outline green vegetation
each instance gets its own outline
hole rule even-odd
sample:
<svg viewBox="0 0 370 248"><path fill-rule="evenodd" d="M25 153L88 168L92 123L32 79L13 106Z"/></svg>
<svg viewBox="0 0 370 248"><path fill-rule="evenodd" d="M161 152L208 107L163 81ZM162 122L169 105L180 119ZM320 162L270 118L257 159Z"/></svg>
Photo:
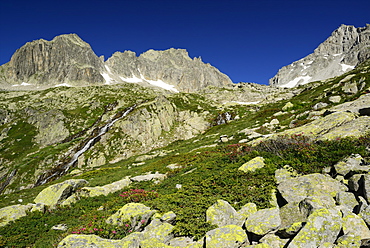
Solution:
<svg viewBox="0 0 370 248"><path fill-rule="evenodd" d="M365 158L369 159L369 153L365 148L370 145L370 135L356 140L346 138L339 140L313 143L303 136L283 137L277 140L264 142L255 147L244 144L227 144L212 148L205 148L183 153L170 155L149 160L133 169L128 169L127 165L132 163L133 159L122 161L112 166L86 173L78 178L93 178L92 184L104 185L127 175L140 174L149 171L168 172L168 178L159 184L148 182L133 183L125 192L118 192L110 195L83 199L68 207L49 210L44 214L33 213L6 226L0 228L5 244L9 247L22 247L27 246L44 247L40 244L54 244L70 233L83 233L90 230L104 237L119 238L129 233L130 229L125 226L120 228L106 224L104 220L128 202L140 202L162 213L173 211L177 214L177 223L174 231L175 235L202 237L206 231L215 228L205 221L205 213L208 207L215 203L219 198L228 201L237 209L249 202L255 202L259 208L270 207L271 193L275 186L274 171L288 164L302 174L321 172L324 167L331 166L344 157L354 153L359 153ZM245 173L237 170L241 165L257 156L264 156L266 166L252 173ZM62 223L67 224L68 228L67 232L51 230L52 226ZM186 142L179 142L171 145L171 149L181 148ZM166 167L170 164L176 164L178 168L173 170ZM177 184L183 185L180 189L175 188ZM3 195L1 201L5 200Z"/></svg>
<svg viewBox="0 0 370 248"><path fill-rule="evenodd" d="M300 126L311 121L309 112L316 103L323 102L331 106L355 99L366 93L370 86L370 73L364 69L366 63L353 71L324 83L317 82L299 87L294 97L267 104L253 105L218 106L209 99L199 94L176 94L165 96L177 111L190 111L202 114L209 112L209 129L193 138L186 140L177 140L163 148L151 150L147 160L136 161L136 156L116 162L107 163L97 168L81 168L83 173L76 176L69 174L45 185L0 196L0 207L18 204L22 198L22 204L30 203L43 188L71 178L85 179L89 181L89 186L100 186L120 180L127 176L131 177L151 172L167 173L167 179L157 184L150 182L135 182L123 191L103 196L84 198L69 206L46 210L45 214L34 212L1 228L0 247L53 247L66 236L72 233L94 233L102 237L120 239L132 231L129 226L124 225L120 227L109 225L104 221L125 204L131 202L140 202L162 214L172 210L177 216L174 232L175 236L193 236L198 239L215 227L206 222L205 210L219 199L227 200L237 210L250 201L257 204L258 208L266 208L271 206L271 195L276 186L274 174L276 169L289 165L300 174L320 173L324 168L332 166L345 157L357 152L369 161L370 134L358 139L346 138L330 141L314 141L301 135L283 136L261 142L254 146L238 142L248 136L240 130L252 129L263 134L267 134L284 130L292 124ZM10 121L1 125L0 130L8 129L1 134L0 153L4 163L10 168L18 168L22 177L9 189L16 189L17 185L33 182L36 171L41 168L49 168L71 149L87 138L89 128L103 125L114 113L109 112L109 105L114 104L119 111L138 102L151 101L156 97L154 92L130 85L120 86L101 86L81 88L58 88L29 93L21 92L11 93L1 92L0 101L9 103L4 110ZM34 138L38 131L22 113L29 111L46 111L56 109L63 113L70 135L66 141L43 147L35 143ZM265 159L265 167L248 173L237 170L240 166L259 155ZM364 86L355 94L344 94L342 80L352 73L357 73L352 80L360 83ZM110 149L105 149L103 144L97 143L93 150L86 152L85 156L91 158L104 148L106 161L115 158L116 153L114 143L107 143ZM239 117L222 125L212 126L216 117L226 112ZM120 133L118 128L112 129L107 140L128 140L127 134ZM66 232L50 229L56 224L65 224L69 227ZM342 97L339 103L329 102L329 96L338 95ZM264 125L274 119L279 120L279 127L271 127ZM163 132L162 137L174 137L174 130ZM289 101L293 104L292 108L285 111L281 110ZM227 135L229 139L225 142L219 142L220 135ZM142 107L155 112L154 106L148 104ZM140 149L139 141L135 146Z"/></svg>

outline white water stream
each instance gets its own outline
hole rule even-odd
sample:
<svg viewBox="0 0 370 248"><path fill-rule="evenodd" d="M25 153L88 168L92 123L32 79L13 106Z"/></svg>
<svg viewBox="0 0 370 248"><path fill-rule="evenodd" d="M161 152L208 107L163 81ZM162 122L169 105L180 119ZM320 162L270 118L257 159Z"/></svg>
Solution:
<svg viewBox="0 0 370 248"><path fill-rule="evenodd" d="M135 103L135 105L130 107L119 117L115 119L110 120L109 122L102 127L100 129L97 135L93 137L78 151L74 154L70 162L64 166L63 167L63 173L66 173L71 166L75 163L82 154L90 148L91 148L95 141L101 136L105 134L114 123L128 115L129 113L135 109L136 105ZM39 183L38 184L38 185L42 185L46 183L49 179L62 173L59 171L57 171Z"/></svg>

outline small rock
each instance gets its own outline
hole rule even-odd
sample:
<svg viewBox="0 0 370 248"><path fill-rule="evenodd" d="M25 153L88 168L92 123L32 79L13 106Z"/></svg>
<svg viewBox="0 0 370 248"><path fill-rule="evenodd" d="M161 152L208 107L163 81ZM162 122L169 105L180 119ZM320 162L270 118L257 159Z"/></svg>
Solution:
<svg viewBox="0 0 370 248"><path fill-rule="evenodd" d="M282 109L284 111L286 111L294 107L294 105L290 102L289 102L285 104Z"/></svg>
<svg viewBox="0 0 370 248"><path fill-rule="evenodd" d="M346 82L344 86L342 88L343 92L347 94L356 94L358 91L357 83L355 82Z"/></svg>
<svg viewBox="0 0 370 248"><path fill-rule="evenodd" d="M314 110L318 110L326 107L329 105L326 103L320 102L316 104L312 107Z"/></svg>
<svg viewBox="0 0 370 248"><path fill-rule="evenodd" d="M157 172L155 174L151 174L136 176L129 179L134 182L149 181L153 180L153 179L161 181L165 179L168 176L165 174L161 174Z"/></svg>
<svg viewBox="0 0 370 248"><path fill-rule="evenodd" d="M173 211L169 211L171 212L168 212L164 214L163 215L160 219L162 222L166 222L171 224L175 224L174 223L176 219L176 215Z"/></svg>
<svg viewBox="0 0 370 248"><path fill-rule="evenodd" d="M229 140L228 136L226 135L221 135L220 137L220 141L224 143L224 142L228 142Z"/></svg>
<svg viewBox="0 0 370 248"><path fill-rule="evenodd" d="M329 101L333 103L339 103L341 100L341 96L331 96L330 98L329 96Z"/></svg>
<svg viewBox="0 0 370 248"><path fill-rule="evenodd" d="M59 224L54 226L50 229L55 230L62 231L66 231L68 230L68 226L65 224Z"/></svg>
<svg viewBox="0 0 370 248"><path fill-rule="evenodd" d="M182 167L181 166L177 164L169 164L171 165L167 165L166 167L172 170L178 169Z"/></svg>

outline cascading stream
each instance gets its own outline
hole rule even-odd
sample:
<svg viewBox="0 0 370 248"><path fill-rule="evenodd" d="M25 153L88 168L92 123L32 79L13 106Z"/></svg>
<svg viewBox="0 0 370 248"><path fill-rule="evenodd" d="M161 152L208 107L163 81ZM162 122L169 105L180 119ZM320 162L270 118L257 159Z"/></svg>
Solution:
<svg viewBox="0 0 370 248"><path fill-rule="evenodd" d="M122 114L117 117L112 119L106 124L102 127L99 129L98 134L88 140L84 146L74 154L70 162L59 167L55 169L56 171L49 176L48 176L44 179L43 180L42 175L35 184L35 186L43 185L51 179L55 177L61 176L67 172L71 166L73 166L77 161L80 156L89 149L95 144L98 138L105 134L114 123L128 115L131 112L136 108L137 104L135 104L127 109Z"/></svg>

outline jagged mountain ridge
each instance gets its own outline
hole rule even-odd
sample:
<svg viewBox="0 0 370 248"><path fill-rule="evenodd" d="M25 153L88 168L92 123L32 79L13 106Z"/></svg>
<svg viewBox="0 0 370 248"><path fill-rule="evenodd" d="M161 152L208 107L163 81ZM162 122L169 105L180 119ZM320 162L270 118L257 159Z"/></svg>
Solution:
<svg viewBox="0 0 370 248"><path fill-rule="evenodd" d="M105 62L94 53L90 45L75 34L59 35L51 41L41 39L27 43L15 52L10 61L0 67L0 86L5 89L28 88L34 89L35 87L44 88L63 85L68 86L82 86L121 83L125 82L137 83L147 86L163 88L175 92L194 92L208 86L215 86L220 87L232 84L231 79L209 64L203 63L200 58L191 59L185 49L170 49L163 51L150 50L137 57L135 53L130 51L117 52Z"/></svg>
<svg viewBox="0 0 370 248"><path fill-rule="evenodd" d="M328 38L315 49L313 53L289 65L282 67L274 77L270 79L269 84L274 86L285 87L293 87L315 81L319 81L338 76L352 69L370 57L370 25L368 24L364 27L355 28L354 26L343 24L331 34L332 35Z"/></svg>

